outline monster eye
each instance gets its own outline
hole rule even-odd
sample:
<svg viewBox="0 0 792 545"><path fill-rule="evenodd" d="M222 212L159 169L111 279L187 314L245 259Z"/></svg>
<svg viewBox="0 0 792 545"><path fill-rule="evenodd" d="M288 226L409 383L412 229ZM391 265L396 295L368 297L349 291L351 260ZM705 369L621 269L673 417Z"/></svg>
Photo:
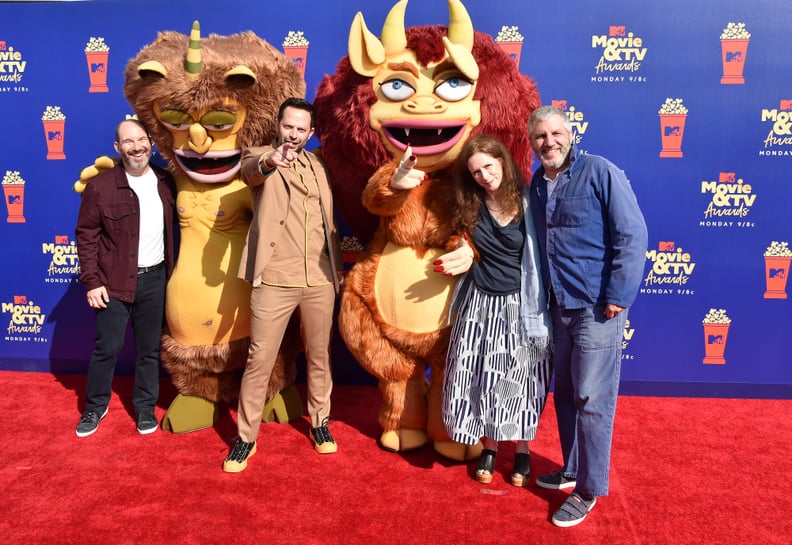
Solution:
<svg viewBox="0 0 792 545"><path fill-rule="evenodd" d="M185 112L178 110L163 110L160 115L160 119L165 126L174 131L185 131L189 129L190 125L194 122L191 116Z"/></svg>
<svg viewBox="0 0 792 545"><path fill-rule="evenodd" d="M438 96L447 101L454 102L464 99L471 91L473 86L471 82L461 77L451 77L442 82L436 87L434 91Z"/></svg>
<svg viewBox="0 0 792 545"><path fill-rule="evenodd" d="M415 90L411 85L400 79L393 79L383 82L381 86L382 93L390 100L395 101L401 101L406 99L415 94Z"/></svg>
<svg viewBox="0 0 792 545"><path fill-rule="evenodd" d="M201 123L205 129L212 131L222 131L231 129L236 122L236 117L233 113L225 111L212 111L202 116Z"/></svg>

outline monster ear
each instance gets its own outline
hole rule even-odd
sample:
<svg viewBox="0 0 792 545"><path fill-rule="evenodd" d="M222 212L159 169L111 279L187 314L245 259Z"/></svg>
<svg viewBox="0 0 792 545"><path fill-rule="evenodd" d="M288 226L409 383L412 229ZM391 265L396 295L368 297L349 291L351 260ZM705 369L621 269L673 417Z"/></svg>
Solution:
<svg viewBox="0 0 792 545"><path fill-rule="evenodd" d="M229 70L224 74L224 78L227 84L231 87L240 89L250 87L256 83L257 78L254 72L246 66L242 65L237 65Z"/></svg>
<svg viewBox="0 0 792 545"><path fill-rule="evenodd" d="M358 12L353 20L350 30L348 42L348 54L351 65L354 71L362 76L369 77L373 77L385 60L385 50L379 39L370 32L365 24L362 13Z"/></svg>
<svg viewBox="0 0 792 545"><path fill-rule="evenodd" d="M167 78L167 69L158 61L147 61L138 66L137 70L138 74L142 79L146 79L148 77L156 77Z"/></svg>

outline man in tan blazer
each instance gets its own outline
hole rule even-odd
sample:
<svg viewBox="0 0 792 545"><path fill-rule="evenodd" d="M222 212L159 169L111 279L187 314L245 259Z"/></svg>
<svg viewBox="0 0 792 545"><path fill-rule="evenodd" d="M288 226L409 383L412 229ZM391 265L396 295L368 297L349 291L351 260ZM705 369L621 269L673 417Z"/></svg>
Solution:
<svg viewBox="0 0 792 545"><path fill-rule="evenodd" d="M331 330L335 300L339 290L343 269L333 217L333 203L327 174L323 162L303 148L313 134L313 110L311 104L300 98L289 98L280 107L278 117L278 135L273 145L248 148L243 152L241 176L250 189L253 202L254 214L240 264L239 277L252 283L250 348L239 395L238 416L238 438L224 462L223 471L235 473L245 470L248 458L254 454L269 380L287 324L295 309L300 310L307 365L307 410L312 423L309 435L316 451L323 454L336 452L337 446L327 425L332 387L330 352Z"/></svg>

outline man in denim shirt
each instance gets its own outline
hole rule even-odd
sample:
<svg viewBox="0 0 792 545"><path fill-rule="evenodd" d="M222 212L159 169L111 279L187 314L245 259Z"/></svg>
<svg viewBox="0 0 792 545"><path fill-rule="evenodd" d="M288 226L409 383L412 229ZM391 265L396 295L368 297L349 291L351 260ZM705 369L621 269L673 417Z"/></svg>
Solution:
<svg viewBox="0 0 792 545"><path fill-rule="evenodd" d="M634 300L640 284L648 242L645 221L624 172L604 158L580 152L573 147L571 125L564 112L554 107L545 106L534 111L528 123L528 131L533 151L542 165L532 177L530 201L542 257L542 276L547 290L553 327L555 372L554 398L564 465L559 472L538 477L537 486L550 489L573 488L573 492L551 519L556 526L566 527L577 525L585 519L598 497L608 494L611 443L620 373L621 341L628 308Z"/></svg>

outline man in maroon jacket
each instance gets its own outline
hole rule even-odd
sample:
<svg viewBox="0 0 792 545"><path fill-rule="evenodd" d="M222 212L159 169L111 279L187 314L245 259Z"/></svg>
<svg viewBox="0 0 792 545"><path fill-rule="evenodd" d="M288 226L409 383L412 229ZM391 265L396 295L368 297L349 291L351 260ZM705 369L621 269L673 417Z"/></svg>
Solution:
<svg viewBox="0 0 792 545"><path fill-rule="evenodd" d="M117 126L114 147L121 157L121 163L93 179L83 192L76 229L76 237L81 269L80 281L86 286L88 306L96 310L95 344L88 370L86 389L86 408L76 428L77 437L92 435L107 412L116 360L123 344L128 321L131 315L135 334L136 362L133 401L139 434L148 434L156 431L158 424L154 411L159 391L160 356L160 339L163 321L166 281L172 270L174 258L173 223L175 204L175 187L170 174L149 162L152 154L150 137L144 125L136 119L127 119Z"/></svg>

